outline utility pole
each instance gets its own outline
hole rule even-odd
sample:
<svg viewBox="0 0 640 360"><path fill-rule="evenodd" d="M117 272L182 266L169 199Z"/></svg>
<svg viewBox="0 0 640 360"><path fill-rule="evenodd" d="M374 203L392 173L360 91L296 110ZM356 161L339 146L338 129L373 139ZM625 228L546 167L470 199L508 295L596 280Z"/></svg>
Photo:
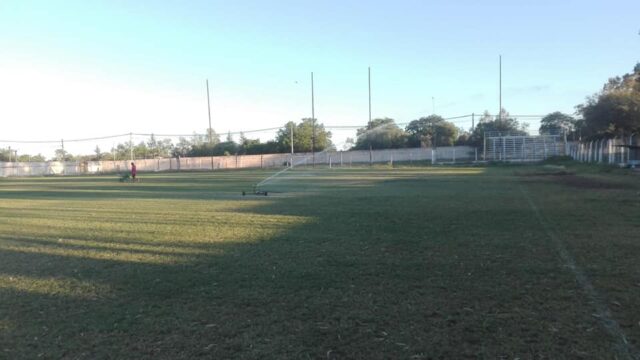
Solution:
<svg viewBox="0 0 640 360"><path fill-rule="evenodd" d="M369 107L369 117L368 119L370 124L372 120L371 109L371 69L369 66L368 71L368 97L369 103L368 101Z"/></svg>
<svg viewBox="0 0 640 360"><path fill-rule="evenodd" d="M211 163L211 168L212 172L214 170L213 149L213 136L212 138L213 133L211 123L210 99L209 92L209 88L208 79L206 79L207 99L208 111L209 129L208 134L209 140L209 144L211 148L211 155L210 159Z"/></svg>
<svg viewBox="0 0 640 360"><path fill-rule="evenodd" d="M371 70L369 66L368 68L368 97L369 103L368 101L369 107L369 116L368 120L369 120L368 124L370 127L372 119L371 110ZM372 165L372 148L370 140L369 143L369 161L371 167Z"/></svg>
<svg viewBox="0 0 640 360"><path fill-rule="evenodd" d="M290 124L290 134L291 152L292 157L294 154L294 124L292 121Z"/></svg>
<svg viewBox="0 0 640 360"><path fill-rule="evenodd" d="M311 72L311 93L312 115L312 159L313 167L315 167L315 145L316 137L315 120L316 122L315 115L314 94L314 79L313 72Z"/></svg>
<svg viewBox="0 0 640 360"><path fill-rule="evenodd" d="M209 130L209 143L211 146L213 141L212 136L212 129L211 120L210 103L209 88L208 79L206 79L207 100L208 110Z"/></svg>
<svg viewBox="0 0 640 360"><path fill-rule="evenodd" d="M499 55L499 106L498 119L501 120L502 104L502 72L501 59L501 55Z"/></svg>
<svg viewBox="0 0 640 360"><path fill-rule="evenodd" d="M475 113L472 113L472 124L471 131L473 132L475 128Z"/></svg>
<svg viewBox="0 0 640 360"><path fill-rule="evenodd" d="M130 159L132 163L133 161L133 148L132 133L130 133L130 139L129 143L130 151Z"/></svg>
<svg viewBox="0 0 640 360"><path fill-rule="evenodd" d="M62 151L61 155L62 159L61 157L60 161L64 161L64 157L65 153L64 148L64 141L65 140L61 139L61 147Z"/></svg>

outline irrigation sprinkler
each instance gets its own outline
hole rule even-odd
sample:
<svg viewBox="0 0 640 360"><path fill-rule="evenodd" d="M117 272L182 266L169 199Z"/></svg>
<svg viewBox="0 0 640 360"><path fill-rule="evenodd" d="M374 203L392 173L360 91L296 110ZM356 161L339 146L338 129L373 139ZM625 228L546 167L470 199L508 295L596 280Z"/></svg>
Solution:
<svg viewBox="0 0 640 360"><path fill-rule="evenodd" d="M254 184L253 187L252 192L248 194L251 195L264 196L268 196L268 191L266 191L258 190L258 184ZM247 194L247 193L244 189L242 192L242 196L246 196Z"/></svg>

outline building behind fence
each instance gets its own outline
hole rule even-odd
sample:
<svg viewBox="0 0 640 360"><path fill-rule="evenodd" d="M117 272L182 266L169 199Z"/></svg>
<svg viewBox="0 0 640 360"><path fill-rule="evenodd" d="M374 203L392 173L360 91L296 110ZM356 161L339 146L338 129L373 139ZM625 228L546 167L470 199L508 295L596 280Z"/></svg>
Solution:
<svg viewBox="0 0 640 360"><path fill-rule="evenodd" d="M271 168L281 168L293 165L298 166L312 165L314 161L318 165L337 167L355 164L425 161L433 163L446 163L469 162L478 160L478 153L475 148L467 146L453 146L434 149L426 148L343 151L319 152L314 155L310 153L288 154L240 155L222 156L144 159L134 159L138 171L146 172L169 171L205 171L231 169ZM0 177L12 176L78 175L129 172L131 160L122 161L46 162L0 162Z"/></svg>

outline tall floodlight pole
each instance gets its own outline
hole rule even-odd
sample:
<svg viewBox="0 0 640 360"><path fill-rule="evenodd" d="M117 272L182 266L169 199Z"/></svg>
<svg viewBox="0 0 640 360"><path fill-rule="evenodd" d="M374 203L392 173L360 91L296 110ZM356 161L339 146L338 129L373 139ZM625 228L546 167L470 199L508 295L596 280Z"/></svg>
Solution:
<svg viewBox="0 0 640 360"><path fill-rule="evenodd" d="M502 72L501 59L501 55L499 55L499 108L498 119L501 120L502 104Z"/></svg>
<svg viewBox="0 0 640 360"><path fill-rule="evenodd" d="M291 150L291 154L293 157L294 153L294 142L293 144L294 138L294 124L292 121L290 124L290 134Z"/></svg>
<svg viewBox="0 0 640 360"><path fill-rule="evenodd" d="M315 145L316 137L315 120L316 122L315 115L314 94L314 79L313 72L311 72L311 94L312 116L312 161L314 168L315 166Z"/></svg>
<svg viewBox="0 0 640 360"><path fill-rule="evenodd" d="M211 146L213 142L212 135L211 114L210 109L210 103L209 88L208 79L206 79L207 100L208 110L209 131L209 142Z"/></svg>
<svg viewBox="0 0 640 360"><path fill-rule="evenodd" d="M214 170L213 149L213 134L211 122L210 100L208 79L206 79L207 100L208 110L209 132L208 130L209 144L211 148L211 155L210 160L211 164L211 168L212 172Z"/></svg>
<svg viewBox="0 0 640 360"><path fill-rule="evenodd" d="M370 124L372 120L371 109L371 69L369 66L368 71L368 97L369 113L369 117L368 119Z"/></svg>

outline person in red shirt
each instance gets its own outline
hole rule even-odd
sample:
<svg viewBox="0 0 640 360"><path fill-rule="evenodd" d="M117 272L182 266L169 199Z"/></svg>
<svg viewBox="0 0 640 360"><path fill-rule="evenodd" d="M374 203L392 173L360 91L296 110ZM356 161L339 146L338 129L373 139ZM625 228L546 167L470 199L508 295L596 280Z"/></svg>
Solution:
<svg viewBox="0 0 640 360"><path fill-rule="evenodd" d="M137 171L136 166L133 161L132 163L131 161L131 173L132 181L136 182L136 175Z"/></svg>

